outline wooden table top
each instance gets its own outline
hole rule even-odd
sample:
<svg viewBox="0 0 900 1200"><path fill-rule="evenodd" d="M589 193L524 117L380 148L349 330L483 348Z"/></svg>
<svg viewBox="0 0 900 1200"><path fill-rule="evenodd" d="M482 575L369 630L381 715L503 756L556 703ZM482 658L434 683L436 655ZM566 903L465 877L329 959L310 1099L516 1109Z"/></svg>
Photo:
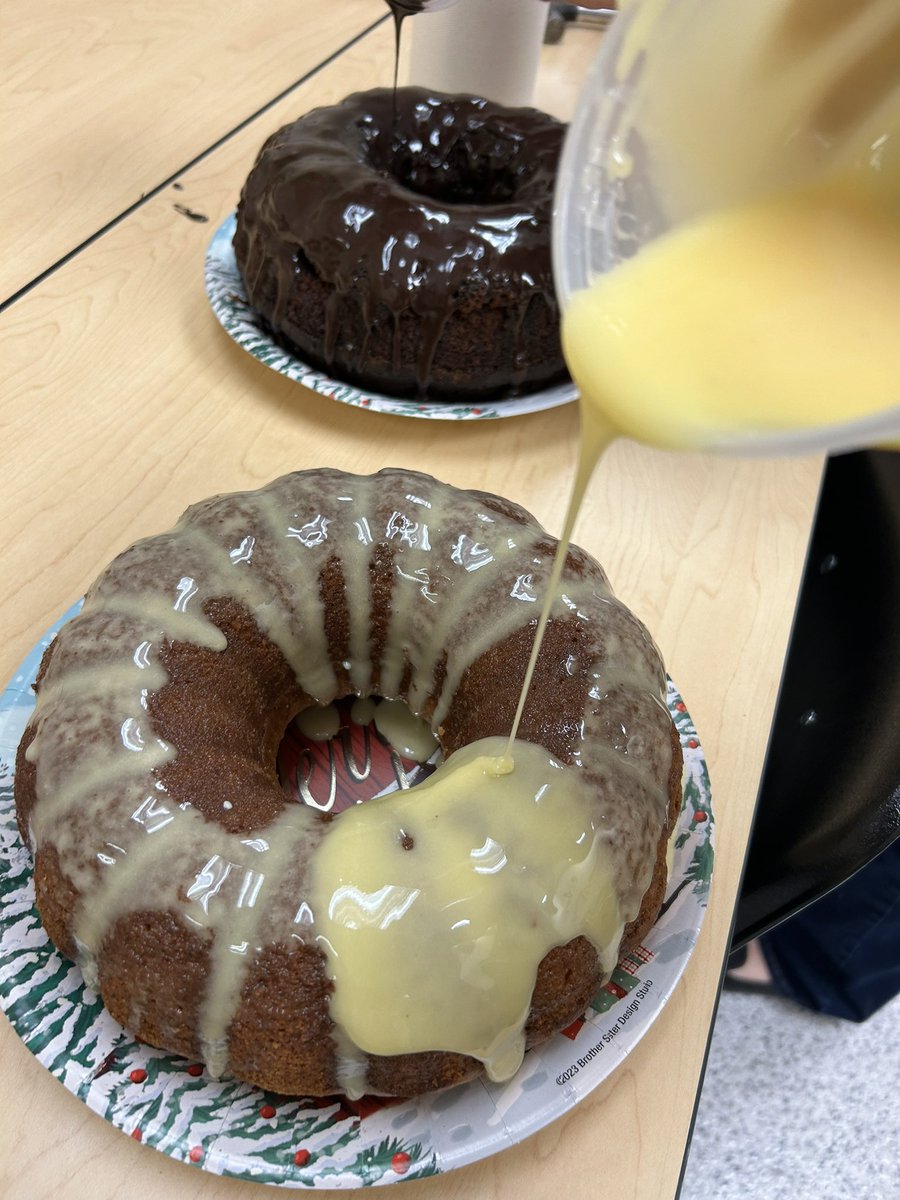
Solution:
<svg viewBox="0 0 900 1200"><path fill-rule="evenodd" d="M130 0L96 0L76 6L64 0L44 0L38 18L29 0L6 0L0 13L0 56L3 123L0 127L0 227L6 231L9 249L0 262L0 303L177 175L212 147L384 18L384 6L375 0L342 0L336 5L314 0L248 0L223 6L211 0L155 0L151 6Z"/></svg>
<svg viewBox="0 0 900 1200"><path fill-rule="evenodd" d="M46 628L73 603L110 558L138 537L169 527L188 504L209 494L257 486L288 470L329 465L356 472L409 464L462 487L491 489L526 505L552 531L559 532L576 453L577 406L491 422L425 422L347 408L264 368L226 337L210 311L203 287L203 257L212 232L232 209L257 149L268 133L308 108L391 78L392 30L385 21L359 38L383 13L373 0L272 0L233 7L158 5L152 27L138 4L88 0L74 17L60 2L33 11L14 0L2 13L16 38L2 50L17 66L2 84L3 103L19 125L13 139L18 177L0 184L7 237L19 251L5 259L4 296L65 260L0 312L2 504L0 678L7 681ZM622 441L610 450L592 484L575 538L604 563L618 593L649 625L700 731L712 778L718 845L710 906L697 948L673 997L623 1065L584 1102L519 1146L438 1178L406 1183L404 1200L485 1197L543 1200L558 1186L576 1200L599 1194L669 1200L677 1191L822 465L820 459L743 461L660 453ZM218 1178L140 1146L91 1113L38 1064L3 1018L0 1029L0 1193L12 1200L123 1200L139 1191L157 1200L259 1197L262 1185ZM573 28L558 46L545 46L536 102L567 116L598 33Z"/></svg>

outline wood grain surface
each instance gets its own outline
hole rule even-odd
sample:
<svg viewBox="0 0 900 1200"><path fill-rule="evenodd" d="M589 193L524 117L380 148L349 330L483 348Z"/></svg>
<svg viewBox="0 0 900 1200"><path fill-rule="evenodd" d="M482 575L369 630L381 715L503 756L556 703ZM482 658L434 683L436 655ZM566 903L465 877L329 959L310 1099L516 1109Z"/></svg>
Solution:
<svg viewBox="0 0 900 1200"><path fill-rule="evenodd" d="M27 0L4 0L0 15L0 225L9 239L0 261L0 303L183 168L221 138L387 14L381 0L242 0L238 3L122 0L43 0L39 8Z"/></svg>

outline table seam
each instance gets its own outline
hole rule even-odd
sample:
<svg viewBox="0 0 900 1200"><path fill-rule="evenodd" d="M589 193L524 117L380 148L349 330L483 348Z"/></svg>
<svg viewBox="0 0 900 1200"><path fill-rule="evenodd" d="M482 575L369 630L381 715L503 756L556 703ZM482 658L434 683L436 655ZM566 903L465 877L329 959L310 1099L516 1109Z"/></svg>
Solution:
<svg viewBox="0 0 900 1200"><path fill-rule="evenodd" d="M389 19L389 15L373 22L239 122L157 184L142 194L133 202L0 302L0 314L80 254L212 154L332 63Z"/></svg>

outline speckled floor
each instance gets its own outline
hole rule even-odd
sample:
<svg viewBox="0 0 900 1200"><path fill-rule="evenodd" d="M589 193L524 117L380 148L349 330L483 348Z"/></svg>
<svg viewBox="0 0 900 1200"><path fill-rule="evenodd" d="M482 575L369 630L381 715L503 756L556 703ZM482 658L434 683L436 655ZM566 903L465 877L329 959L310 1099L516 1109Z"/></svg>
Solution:
<svg viewBox="0 0 900 1200"><path fill-rule="evenodd" d="M861 1025L815 1015L785 1000L725 992L721 1000L680 1200L898 1200L900 1196L900 997Z"/></svg>

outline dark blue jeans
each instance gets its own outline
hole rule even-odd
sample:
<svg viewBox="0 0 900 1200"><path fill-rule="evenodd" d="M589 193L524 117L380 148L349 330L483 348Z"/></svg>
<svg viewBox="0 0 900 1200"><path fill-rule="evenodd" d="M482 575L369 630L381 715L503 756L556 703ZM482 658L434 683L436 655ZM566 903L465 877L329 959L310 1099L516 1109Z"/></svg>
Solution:
<svg viewBox="0 0 900 1200"><path fill-rule="evenodd" d="M760 942L778 991L816 1012L861 1022L900 992L900 838L842 885L762 936Z"/></svg>

